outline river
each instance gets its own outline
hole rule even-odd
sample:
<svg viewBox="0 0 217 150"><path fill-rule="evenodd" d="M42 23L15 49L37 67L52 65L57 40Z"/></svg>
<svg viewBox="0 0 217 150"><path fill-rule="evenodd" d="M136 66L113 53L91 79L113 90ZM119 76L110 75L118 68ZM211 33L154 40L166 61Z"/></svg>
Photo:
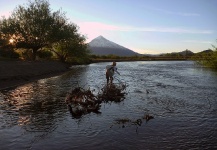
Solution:
<svg viewBox="0 0 217 150"><path fill-rule="evenodd" d="M65 102L66 93L76 87L90 88L95 94L106 84L105 73L105 66L112 63L97 63L81 66L73 66L70 71L62 75L40 80L14 88L0 91L0 150L26 149L39 150L46 150L50 149L55 150L66 150L70 149L89 150L91 149L98 150L104 149L115 150L168 149L217 149L217 72L196 65L190 61L138 61L136 62L118 62L117 66L121 76L115 76L114 83L124 83L128 86L126 90L127 94L125 100L119 103L101 103L100 113L90 113L78 118L74 118L69 111ZM116 122L119 119L126 119L131 121L124 123ZM155 117L148 121L143 118L147 115ZM141 120L140 124L135 124L135 120Z"/></svg>

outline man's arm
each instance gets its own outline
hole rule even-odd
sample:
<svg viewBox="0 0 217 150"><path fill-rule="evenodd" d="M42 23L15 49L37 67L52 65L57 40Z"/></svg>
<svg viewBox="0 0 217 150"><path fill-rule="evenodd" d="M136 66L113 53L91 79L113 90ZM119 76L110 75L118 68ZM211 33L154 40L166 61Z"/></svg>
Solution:
<svg viewBox="0 0 217 150"><path fill-rule="evenodd" d="M114 71L120 75L119 71L118 73L116 66L114 70Z"/></svg>

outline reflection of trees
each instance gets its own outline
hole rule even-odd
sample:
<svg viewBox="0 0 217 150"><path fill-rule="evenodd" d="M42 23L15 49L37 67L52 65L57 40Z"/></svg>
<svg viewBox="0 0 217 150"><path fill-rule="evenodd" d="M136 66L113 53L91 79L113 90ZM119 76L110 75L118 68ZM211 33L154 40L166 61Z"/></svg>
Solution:
<svg viewBox="0 0 217 150"><path fill-rule="evenodd" d="M47 85L46 82L36 82L22 86L19 87L6 93L5 94L5 99L8 104L7 109L6 107L5 114L6 118L11 118L6 120L7 124L10 124L11 120L13 122L13 126L17 124L24 127L24 129L31 131L33 130L37 131L50 130L51 127L52 129L55 122L56 122L55 119L62 116L63 115L65 111L64 98L59 95L56 94L56 88L55 86ZM15 124L16 120L18 122Z"/></svg>
<svg viewBox="0 0 217 150"><path fill-rule="evenodd" d="M12 90L2 92L4 99L0 100L2 104L0 107L0 111L2 111L4 117L2 117L4 124L0 125L1 126L7 127L11 126L18 125L22 126L25 130L30 131L52 131L55 127L55 123L62 119L66 111L68 111L65 102L65 98L66 94L73 86L77 86L80 81L86 82L86 66L83 67L78 67L74 68L73 67L71 71L60 76L39 80L35 82L18 87Z"/></svg>
<svg viewBox="0 0 217 150"><path fill-rule="evenodd" d="M78 83L82 85L82 84L86 84L87 82L87 71L89 68L89 66L78 66L76 67L77 66L73 67L72 66L71 71L67 72L67 73L61 76L60 77L61 81L62 80L68 81L66 82L71 85L68 86L71 86L75 84L76 83Z"/></svg>

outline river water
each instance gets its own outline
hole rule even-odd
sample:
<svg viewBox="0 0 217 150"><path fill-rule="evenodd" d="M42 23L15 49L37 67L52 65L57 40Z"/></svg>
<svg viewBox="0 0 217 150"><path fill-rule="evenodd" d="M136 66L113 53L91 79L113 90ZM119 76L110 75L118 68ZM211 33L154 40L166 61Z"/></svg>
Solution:
<svg viewBox="0 0 217 150"><path fill-rule="evenodd" d="M74 118L68 110L65 101L66 93L77 86L94 90L95 95L106 82L105 77L105 66L111 63L97 63L88 65L72 67L70 71L60 76L40 80L11 89L1 91L0 96L0 150L7 150L22 149L43 150L51 149L54 150L64 149L62 150L73 149L86 150L92 149L96 150L107 149L130 150L153 149L217 149L217 73L209 69L200 67L189 61L140 61L136 62L118 62L117 67L122 76L116 76L114 82L127 84L127 91L126 99L119 103L101 103L100 113L90 113L85 115L80 118ZM147 115L155 117L147 122L143 117ZM119 120L131 120L124 123L116 121ZM135 120L141 120L140 124L135 124Z"/></svg>

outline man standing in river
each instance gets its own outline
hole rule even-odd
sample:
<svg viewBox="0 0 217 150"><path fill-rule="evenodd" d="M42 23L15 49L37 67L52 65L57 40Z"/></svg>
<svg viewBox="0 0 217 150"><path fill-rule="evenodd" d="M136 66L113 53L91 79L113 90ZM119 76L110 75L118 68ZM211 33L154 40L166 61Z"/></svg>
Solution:
<svg viewBox="0 0 217 150"><path fill-rule="evenodd" d="M114 72L118 73L119 75L121 74L117 71L116 62L113 62L112 65L107 65L106 68L106 74L107 84L109 83L109 79L111 84L113 82L113 78Z"/></svg>

